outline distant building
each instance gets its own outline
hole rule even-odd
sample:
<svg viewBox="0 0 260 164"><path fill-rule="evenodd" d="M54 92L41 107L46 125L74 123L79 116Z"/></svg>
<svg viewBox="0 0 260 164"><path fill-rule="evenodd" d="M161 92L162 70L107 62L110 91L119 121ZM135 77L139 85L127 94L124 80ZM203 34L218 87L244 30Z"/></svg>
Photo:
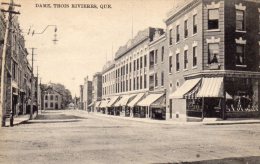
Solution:
<svg viewBox="0 0 260 164"><path fill-rule="evenodd" d="M100 72L98 72L94 74L92 82L92 99L91 108L93 112L95 110L95 106L99 104L96 103L99 103L101 101L102 97L102 73Z"/></svg>
<svg viewBox="0 0 260 164"><path fill-rule="evenodd" d="M46 91L45 91L43 96L44 98L44 110L49 109L62 109L62 104L61 106L62 100L62 95L58 92L50 88Z"/></svg>
<svg viewBox="0 0 260 164"><path fill-rule="evenodd" d="M79 89L80 87L80 95L79 99L80 97L79 102L79 109L83 109L84 104L83 103L83 92L84 88L83 85L80 85Z"/></svg>
<svg viewBox="0 0 260 164"><path fill-rule="evenodd" d="M92 100L92 81L89 81L88 76L84 79L83 92L83 109L85 110L90 109L88 106L88 104L89 106Z"/></svg>

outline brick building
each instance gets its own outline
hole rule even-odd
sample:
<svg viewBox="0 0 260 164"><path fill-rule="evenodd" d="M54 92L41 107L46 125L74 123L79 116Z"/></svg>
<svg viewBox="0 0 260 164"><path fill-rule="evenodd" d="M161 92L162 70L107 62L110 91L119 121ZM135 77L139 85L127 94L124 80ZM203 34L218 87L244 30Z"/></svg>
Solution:
<svg viewBox="0 0 260 164"><path fill-rule="evenodd" d="M167 99L167 104L169 104L170 118L175 118L187 120L190 117L196 117L200 118L209 117L225 118L230 117L259 117L259 111L258 107L259 97L259 89L258 85L260 76L259 69L259 44L260 38L259 34L260 10L260 4L258 1L236 0L225 1L223 0L190 0L184 5L174 10L169 12L166 20L167 30L167 40L169 47L169 84L168 89L171 93Z"/></svg>

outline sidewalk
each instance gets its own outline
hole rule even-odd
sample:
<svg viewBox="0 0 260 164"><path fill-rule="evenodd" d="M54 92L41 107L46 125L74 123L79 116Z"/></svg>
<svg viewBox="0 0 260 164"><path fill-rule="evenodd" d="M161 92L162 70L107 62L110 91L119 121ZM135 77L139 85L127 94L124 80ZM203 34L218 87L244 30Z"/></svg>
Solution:
<svg viewBox="0 0 260 164"><path fill-rule="evenodd" d="M14 123L13 121L14 126L21 124L29 120L30 116L29 114L25 115L21 115L16 117L14 117ZM6 127L10 127L10 118L7 118L6 121Z"/></svg>
<svg viewBox="0 0 260 164"><path fill-rule="evenodd" d="M201 122L190 122L171 120L157 120L149 118L138 118L119 116L109 115L100 113L92 112L88 113L87 111L77 110L77 111L90 115L98 117L103 117L116 119L120 119L133 121L149 123L161 124L174 125L223 125L242 124L260 124L260 119L249 119L251 118L245 119L246 118L237 119L219 120L205 120Z"/></svg>

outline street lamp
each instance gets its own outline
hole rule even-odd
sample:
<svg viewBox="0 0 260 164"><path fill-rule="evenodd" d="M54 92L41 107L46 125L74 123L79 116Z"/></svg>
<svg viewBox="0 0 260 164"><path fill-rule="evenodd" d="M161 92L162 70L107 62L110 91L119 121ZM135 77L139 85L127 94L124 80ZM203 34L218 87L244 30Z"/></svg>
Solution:
<svg viewBox="0 0 260 164"><path fill-rule="evenodd" d="M55 45L58 40L57 39L57 26L55 25L48 25L41 31L43 32L35 32L35 30L32 31L32 36L39 34L43 34L49 27L54 27L54 39L52 40L54 43ZM30 30L29 28L28 35L30 34Z"/></svg>

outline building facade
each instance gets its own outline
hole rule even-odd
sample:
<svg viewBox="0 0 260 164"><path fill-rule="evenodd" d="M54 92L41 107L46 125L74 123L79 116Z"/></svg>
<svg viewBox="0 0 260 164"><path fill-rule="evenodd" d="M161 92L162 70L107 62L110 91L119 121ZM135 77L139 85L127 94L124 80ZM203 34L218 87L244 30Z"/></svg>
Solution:
<svg viewBox="0 0 260 164"><path fill-rule="evenodd" d="M81 85L79 86L80 90L80 95L79 99L80 97L79 102L79 109L81 109L82 110L84 105L83 102L83 85Z"/></svg>
<svg viewBox="0 0 260 164"><path fill-rule="evenodd" d="M91 109L87 106L90 104L92 100L92 81L89 81L88 76L84 79L83 92L83 110L86 110Z"/></svg>
<svg viewBox="0 0 260 164"><path fill-rule="evenodd" d="M259 97L259 89L258 85L260 76L259 71L259 23L254 23L259 21L259 7L260 3L256 1L236 0L229 1L219 0L191 0L184 5L173 11L169 12L166 20L169 51L169 62L173 65L169 69L169 84L168 89L171 93L168 99L170 113L172 113L171 118L188 120L191 117L197 117L203 119L206 117L213 117L225 119L232 117L259 117L259 111L258 107Z"/></svg>
<svg viewBox="0 0 260 164"><path fill-rule="evenodd" d="M44 110L53 110L62 109L62 104L61 106L62 100L62 95L56 91L52 89L48 89L44 94L44 104L43 102L44 106Z"/></svg>
<svg viewBox="0 0 260 164"><path fill-rule="evenodd" d="M96 112L96 110L95 106L99 104L96 103L99 103L101 101L102 97L102 73L100 72L98 72L93 75L92 84L92 99L91 108L94 113L94 109Z"/></svg>

